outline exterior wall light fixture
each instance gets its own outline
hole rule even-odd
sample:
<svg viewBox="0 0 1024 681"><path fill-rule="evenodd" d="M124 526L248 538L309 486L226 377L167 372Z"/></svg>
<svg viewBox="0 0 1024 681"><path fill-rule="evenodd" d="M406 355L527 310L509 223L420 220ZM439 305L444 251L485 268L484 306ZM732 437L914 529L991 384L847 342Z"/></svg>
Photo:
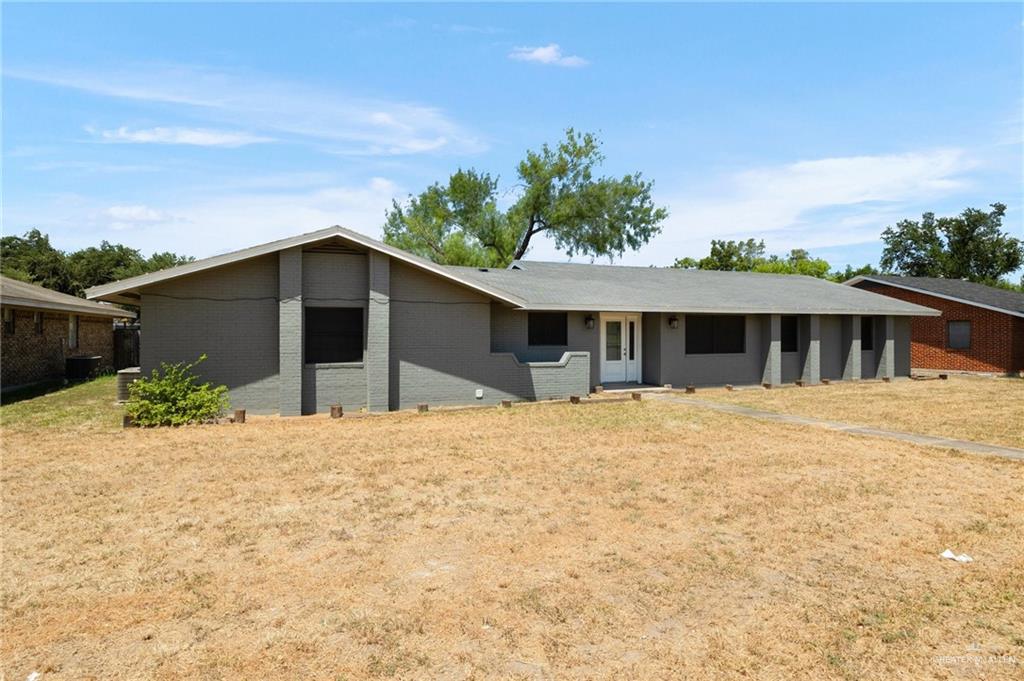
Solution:
<svg viewBox="0 0 1024 681"><path fill-rule="evenodd" d="M675 329L679 329L679 320L678 316L673 315L668 318L668 324L670 328Z"/></svg>
<svg viewBox="0 0 1024 681"><path fill-rule="evenodd" d="M585 327L590 330L594 329L595 325L595 318L591 315L587 315L584 319Z"/></svg>

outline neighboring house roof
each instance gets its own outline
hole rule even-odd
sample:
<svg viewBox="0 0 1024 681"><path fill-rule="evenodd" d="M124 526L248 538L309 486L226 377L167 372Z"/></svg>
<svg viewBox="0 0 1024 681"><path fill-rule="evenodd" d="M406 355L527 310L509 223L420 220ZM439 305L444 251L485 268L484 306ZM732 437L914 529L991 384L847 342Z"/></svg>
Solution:
<svg viewBox="0 0 1024 681"><path fill-rule="evenodd" d="M651 268L516 261L510 269L497 269L443 266L336 225L328 228L92 288L86 291L87 298L137 303L141 289L158 283L286 249L336 238L379 252L513 306L533 310L573 310L697 312L939 315L935 310L818 279L794 275L698 271L664 268Z"/></svg>
<svg viewBox="0 0 1024 681"><path fill-rule="evenodd" d="M132 304L138 304L139 289L165 281L264 255L333 238L339 238L365 248L383 253L420 269L425 270L464 286L475 289L491 297L516 306L523 302L502 291L493 290L485 286L465 280L441 265L339 226L331 227L196 261L159 271L122 280L88 289L85 295L90 299L99 299Z"/></svg>
<svg viewBox="0 0 1024 681"><path fill-rule="evenodd" d="M868 281L888 285L970 305L992 310L1015 316L1024 317L1024 293L998 288L964 280L927 277L910 277L894 275L863 275L851 279L844 283L851 286L862 281Z"/></svg>
<svg viewBox="0 0 1024 681"><path fill-rule="evenodd" d="M522 307L534 310L588 310L645 312L827 314L900 315L939 315L935 310L808 276L624 266L517 261L508 269L448 267L461 276L502 289L526 301Z"/></svg>
<svg viewBox="0 0 1024 681"><path fill-rule="evenodd" d="M56 310L85 315L106 316L118 318L134 318L136 313L111 306L107 304L97 303L42 287L6 277L0 277L0 304L35 309Z"/></svg>

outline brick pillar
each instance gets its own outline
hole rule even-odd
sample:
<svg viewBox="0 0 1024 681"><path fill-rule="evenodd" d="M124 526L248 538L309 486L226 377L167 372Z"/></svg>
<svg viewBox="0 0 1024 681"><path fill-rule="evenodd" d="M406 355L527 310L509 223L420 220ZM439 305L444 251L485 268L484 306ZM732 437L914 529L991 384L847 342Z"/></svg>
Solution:
<svg viewBox="0 0 1024 681"><path fill-rule="evenodd" d="M884 322L879 326L883 327L877 335L876 352L880 353L877 364L877 378L893 378L895 374L895 324L894 317L890 315L875 319Z"/></svg>
<svg viewBox="0 0 1024 681"><path fill-rule="evenodd" d="M369 252L369 297L367 313L366 377L367 381L367 407L369 411L385 411L389 409L390 283L390 260L388 256L377 252Z"/></svg>
<svg viewBox="0 0 1024 681"><path fill-rule="evenodd" d="M862 377L861 354L861 317L857 315L851 315L842 317L843 369L842 380L858 381Z"/></svg>
<svg viewBox="0 0 1024 681"><path fill-rule="evenodd" d="M801 334L802 346L801 350L802 366L801 378L807 384L813 385L820 383L820 315L808 315L801 318Z"/></svg>
<svg viewBox="0 0 1024 681"><path fill-rule="evenodd" d="M302 410L303 342L302 251L300 247L279 251L279 411L282 416L300 415Z"/></svg>
<svg viewBox="0 0 1024 681"><path fill-rule="evenodd" d="M781 315L776 314L766 316L766 329L765 357L762 383L774 386L781 385Z"/></svg>

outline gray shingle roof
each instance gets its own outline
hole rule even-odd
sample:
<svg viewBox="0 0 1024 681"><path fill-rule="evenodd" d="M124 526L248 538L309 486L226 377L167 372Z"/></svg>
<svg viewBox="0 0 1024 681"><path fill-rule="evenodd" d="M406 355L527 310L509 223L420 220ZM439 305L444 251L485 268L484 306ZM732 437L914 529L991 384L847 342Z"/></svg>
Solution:
<svg viewBox="0 0 1024 681"><path fill-rule="evenodd" d="M937 315L935 310L812 277L793 275L711 271L520 261L508 269L491 269L484 271L477 268L448 267L462 277L504 290L524 300L523 308L607 311L778 313Z"/></svg>
<svg viewBox="0 0 1024 681"><path fill-rule="evenodd" d="M847 283L852 285L860 281L873 281L967 303L1005 312L1019 316L1024 316L1024 293L1007 290L963 280L926 277L910 277L895 275L867 275L853 278Z"/></svg>
<svg viewBox="0 0 1024 681"><path fill-rule="evenodd" d="M7 277L0 277L0 303L7 305L37 309L57 310L87 315L107 316L119 318L134 318L136 313L117 308L110 305L93 302Z"/></svg>
<svg viewBox="0 0 1024 681"><path fill-rule="evenodd" d="M524 261L515 263L514 268L481 271L477 268L442 266L347 229L335 226L152 273L88 289L88 298L137 303L139 291L145 286L286 249L335 239L380 252L511 305L527 309L562 309L566 310L767 313L938 315L937 311L846 286L802 276L724 272L688 271L675 269L551 263Z"/></svg>

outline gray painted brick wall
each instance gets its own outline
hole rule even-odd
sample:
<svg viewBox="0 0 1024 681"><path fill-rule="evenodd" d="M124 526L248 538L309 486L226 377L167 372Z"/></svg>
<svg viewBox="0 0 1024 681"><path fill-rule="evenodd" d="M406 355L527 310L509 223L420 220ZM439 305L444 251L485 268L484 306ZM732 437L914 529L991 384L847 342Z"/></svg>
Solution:
<svg viewBox="0 0 1024 681"><path fill-rule="evenodd" d="M510 353L491 353L491 301L482 295L397 262L391 262L390 408L408 408L422 402L434 405L493 404L503 399L530 400L588 393L591 359L587 352L568 353L563 362L521 363ZM484 392L481 400L476 398L476 390Z"/></svg>
<svg viewBox="0 0 1024 681"><path fill-rule="evenodd" d="M204 352L209 358L196 369L204 382L227 386L232 407L246 409L251 413L274 413L278 411L278 255L272 254L148 287L142 294L143 321L141 326L140 365L145 376L162 363L191 362Z"/></svg>
<svg viewBox="0 0 1024 681"><path fill-rule="evenodd" d="M390 388L389 369L391 312L390 299L390 257L372 251L369 255L369 306L367 310L366 367L367 406L370 411L388 411L390 404Z"/></svg>
<svg viewBox="0 0 1024 681"><path fill-rule="evenodd" d="M843 346L843 317L836 315L823 315L820 319L821 331L820 354L820 377L832 380L838 380L842 378L844 357Z"/></svg>
<svg viewBox="0 0 1024 681"><path fill-rule="evenodd" d="M761 384L778 385L782 383L781 321L781 315L763 315L761 327L765 330L764 339L762 347L763 367Z"/></svg>
<svg viewBox="0 0 1024 681"><path fill-rule="evenodd" d="M304 365L303 356L303 324L304 320L303 303L303 254L300 246L279 252L279 394L279 411L282 416L300 415L302 411L302 389Z"/></svg>
<svg viewBox="0 0 1024 681"><path fill-rule="evenodd" d="M861 317L857 315L843 317L842 345L843 363L842 380L860 380L863 372L862 367L863 353L861 345Z"/></svg>
<svg viewBox="0 0 1024 681"><path fill-rule="evenodd" d="M341 363L337 364L305 364L303 375L303 413L308 414L329 412L332 405L341 405L347 413L359 411L366 406L367 389L366 384L366 371L363 363Z"/></svg>
<svg viewBox="0 0 1024 681"><path fill-rule="evenodd" d="M663 325L667 325L666 317L660 313L642 313L642 373L644 382L656 385L663 385L666 381L662 380L661 359L661 334Z"/></svg>
<svg viewBox="0 0 1024 681"><path fill-rule="evenodd" d="M516 310L502 304L494 303L490 307L491 321L490 327L491 339L491 351L497 353L513 353L521 362L558 361L565 352L584 351L590 353L591 365L588 384L591 388L600 383L600 321L598 312L567 312L567 346L528 346L528 312L521 310ZM585 322L587 316L594 317L594 329L587 329Z"/></svg>
<svg viewBox="0 0 1024 681"><path fill-rule="evenodd" d="M802 365L801 377L804 382L811 385L820 384L821 372L821 315L801 315L799 322Z"/></svg>
<svg viewBox="0 0 1024 681"><path fill-rule="evenodd" d="M745 315L745 349L743 353L731 354L687 354L685 343L686 314L662 314L659 325L660 383L669 383L675 386L689 385L757 384L764 369L764 354L762 321L759 315ZM668 317L677 316L680 324L674 329L668 325Z"/></svg>
<svg viewBox="0 0 1024 681"><path fill-rule="evenodd" d="M876 344L876 348L880 348L876 378L891 378L895 376L895 331L894 318L890 315L885 316L877 318L876 326L881 326L881 332L880 336L881 344Z"/></svg>

